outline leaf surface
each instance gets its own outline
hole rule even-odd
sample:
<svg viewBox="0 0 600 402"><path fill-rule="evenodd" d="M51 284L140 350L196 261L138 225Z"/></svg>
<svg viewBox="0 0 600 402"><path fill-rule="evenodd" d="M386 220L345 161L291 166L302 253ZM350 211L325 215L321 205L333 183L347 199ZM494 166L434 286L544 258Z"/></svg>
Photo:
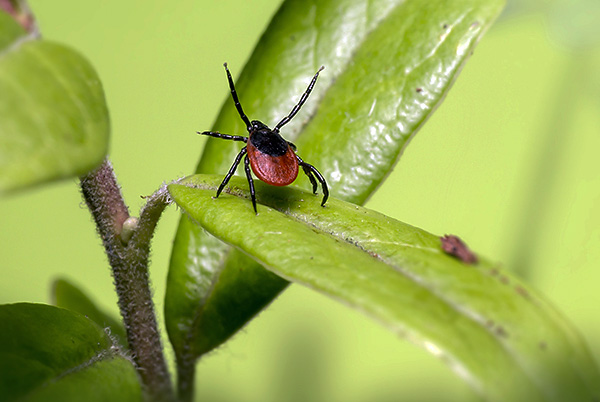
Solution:
<svg viewBox="0 0 600 402"><path fill-rule="evenodd" d="M99 309L95 303L80 289L72 283L65 279L58 279L54 281L52 288L52 296L55 306L76 312L87 317L97 324L102 328L107 329L110 333L119 343L124 349L128 348L125 329L121 321L106 313Z"/></svg>
<svg viewBox="0 0 600 402"><path fill-rule="evenodd" d="M531 289L497 265L480 257L477 264L467 264L442 251L440 237L359 206L333 199L323 209L317 196L294 188L274 188L259 183L259 214L255 215L248 205L249 195L243 178L234 178L224 194L216 200L212 197L221 177L213 175L196 175L168 187L176 203L196 222L213 235L242 251L274 273L320 292L365 313L398 334L421 346L442 359L486 399L541 401L594 400L600 396L600 374L586 347L568 322Z"/></svg>
<svg viewBox="0 0 600 402"><path fill-rule="evenodd" d="M412 137L440 103L482 34L491 24L504 4L499 0L477 0L414 2L395 0L322 1L315 4L293 0L285 2L270 24L236 83L236 88L245 112L252 119L259 119L272 127L292 109L319 66L325 66L309 99L293 120L282 129L282 136L298 144L298 155L321 171L327 180L333 196L360 204L365 202L391 170ZM196 357L221 344L274 298L288 283L265 270L258 264L227 248L194 226L184 217L180 222L171 259L165 306L167 328L178 357L187 354ZM225 174L239 151L241 144L210 138L196 172ZM245 127L228 97L213 128L223 133L245 135ZM297 185L310 188L308 180L300 173ZM228 90L225 76L223 82L224 93Z"/></svg>
<svg viewBox="0 0 600 402"><path fill-rule="evenodd" d="M107 400L134 401L141 401L141 388L134 366L113 344L109 336L99 327L89 319L79 314L56 307L39 304L19 303L0 306L0 321L1 325L0 338L0 393L3 401L103 401Z"/></svg>
<svg viewBox="0 0 600 402"><path fill-rule="evenodd" d="M86 173L101 163L107 152L109 133L108 112L99 78L90 64L80 55L67 47L47 41L32 40L9 15L0 11L0 193L21 189L40 183Z"/></svg>

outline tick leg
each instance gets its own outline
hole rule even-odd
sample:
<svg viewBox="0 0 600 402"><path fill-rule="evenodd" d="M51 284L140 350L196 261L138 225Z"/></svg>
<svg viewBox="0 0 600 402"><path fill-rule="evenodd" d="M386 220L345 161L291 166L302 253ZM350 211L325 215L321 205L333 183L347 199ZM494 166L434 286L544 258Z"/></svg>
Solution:
<svg viewBox="0 0 600 402"><path fill-rule="evenodd" d="M317 194L317 183L310 169L303 165L301 165L305 174L307 175L312 185L313 189L313 194Z"/></svg>
<svg viewBox="0 0 600 402"><path fill-rule="evenodd" d="M223 180L218 189L215 198L219 198L218 197L235 172L240 162L242 157L247 154L247 148L243 147L239 153L234 161L234 162L229 171ZM246 159L247 161L247 156Z"/></svg>
<svg viewBox="0 0 600 402"><path fill-rule="evenodd" d="M321 183L324 195L320 206L324 206L329 196L328 186L324 178L320 172L312 165L305 162L297 155L296 156L300 166L302 166L303 170L307 175L311 181L313 185L313 191L316 195L316 184L312 175L313 174L316 176L317 180Z"/></svg>
<svg viewBox="0 0 600 402"><path fill-rule="evenodd" d="M196 132L199 134L213 137L223 139L236 141L247 142L248 138L243 136L232 135L219 133L220 132L214 132L206 131L204 132Z"/></svg>
<svg viewBox="0 0 600 402"><path fill-rule="evenodd" d="M317 184L315 179L309 167L307 166L312 166L305 163L297 154L296 157L300 166L302 166L302 168L304 172L308 177L313 187L313 194L317 194Z"/></svg>
<svg viewBox="0 0 600 402"><path fill-rule="evenodd" d="M280 128L289 122L298 112L302 106L306 101L316 83L319 74L325 67L321 66L311 81L306 90L301 97L298 103L294 107L291 111L289 115L281 120L275 127L273 131L278 132Z"/></svg>
<svg viewBox="0 0 600 402"><path fill-rule="evenodd" d="M253 181L250 168L248 155L246 156L244 161L245 165L245 170L249 185L250 192L253 206L256 215L257 213L258 215L257 210L255 194L255 190Z"/></svg>
<svg viewBox="0 0 600 402"><path fill-rule="evenodd" d="M247 130L250 131L251 127L251 124L248 118L243 111L242 107L239 101L233 80L230 72L227 66L227 63L224 63L224 65L226 72L232 97L234 101L237 110L241 118L247 126Z"/></svg>

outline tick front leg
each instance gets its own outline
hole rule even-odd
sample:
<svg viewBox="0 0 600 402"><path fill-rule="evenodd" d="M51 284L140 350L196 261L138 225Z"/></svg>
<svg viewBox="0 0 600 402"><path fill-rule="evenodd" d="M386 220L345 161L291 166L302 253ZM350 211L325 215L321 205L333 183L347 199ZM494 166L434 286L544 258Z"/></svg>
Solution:
<svg viewBox="0 0 600 402"><path fill-rule="evenodd" d="M246 125L249 132L251 128L251 123L248 118L245 114L239 101L233 80L230 72L227 66L227 63L224 63L224 67L226 71L232 98L239 115Z"/></svg>
<svg viewBox="0 0 600 402"><path fill-rule="evenodd" d="M291 111L289 115L282 119L275 127L273 131L277 132L295 116L307 99L316 83L319 74L325 67L321 66L316 73L305 91L298 102Z"/></svg>
<svg viewBox="0 0 600 402"><path fill-rule="evenodd" d="M248 156L246 156L244 161L245 165L245 170L249 186L251 197L252 202L255 213L257 216L257 210L254 185L251 173Z"/></svg>
<svg viewBox="0 0 600 402"><path fill-rule="evenodd" d="M248 138L244 136L240 136L234 135L224 134L217 132L206 131L204 132L196 132L201 135L205 135L217 138L236 141L239 141L247 143Z"/></svg>
<svg viewBox="0 0 600 402"><path fill-rule="evenodd" d="M229 171L220 185L217 191L215 198L218 198L223 189L229 181L235 172L240 162L242 157L247 154L247 147L243 147L239 153L234 161L234 162ZM248 159L246 156L246 160Z"/></svg>

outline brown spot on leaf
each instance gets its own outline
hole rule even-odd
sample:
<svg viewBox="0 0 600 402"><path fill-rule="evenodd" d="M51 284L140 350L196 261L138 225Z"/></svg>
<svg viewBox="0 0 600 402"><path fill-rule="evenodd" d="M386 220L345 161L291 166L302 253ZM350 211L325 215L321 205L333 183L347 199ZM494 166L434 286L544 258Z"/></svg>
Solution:
<svg viewBox="0 0 600 402"><path fill-rule="evenodd" d="M530 295L526 289L519 285L515 286L515 291L520 295L525 298L529 300L530 299Z"/></svg>
<svg viewBox="0 0 600 402"><path fill-rule="evenodd" d="M508 336L508 334L505 329L501 326L497 326L495 329L495 332L498 336L507 338Z"/></svg>
<svg viewBox="0 0 600 402"><path fill-rule="evenodd" d="M367 251L368 254L375 258L379 259L380 257L381 256L377 253L372 251Z"/></svg>
<svg viewBox="0 0 600 402"><path fill-rule="evenodd" d="M440 238L441 242L442 250L448 254L453 256L459 259L463 262L467 264L475 264L479 261L476 256L462 241L458 236L452 235L446 235Z"/></svg>
<svg viewBox="0 0 600 402"><path fill-rule="evenodd" d="M485 322L485 327L487 328L497 336L501 337L506 338L509 336L508 332L505 330L503 326L497 324L491 319L487 319Z"/></svg>
<svg viewBox="0 0 600 402"><path fill-rule="evenodd" d="M419 87L420 88L416 88L416 92L419 93L423 91L423 89Z"/></svg>

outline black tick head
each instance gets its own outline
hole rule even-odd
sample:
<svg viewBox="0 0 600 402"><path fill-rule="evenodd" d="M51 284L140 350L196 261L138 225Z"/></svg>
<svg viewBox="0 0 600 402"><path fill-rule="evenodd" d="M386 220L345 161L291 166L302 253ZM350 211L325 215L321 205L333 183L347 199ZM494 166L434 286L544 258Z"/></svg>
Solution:
<svg viewBox="0 0 600 402"><path fill-rule="evenodd" d="M267 132L271 132L272 130L265 124L260 121L256 120L252 120L254 121L251 121L251 125L250 134L252 134L258 131Z"/></svg>
<svg viewBox="0 0 600 402"><path fill-rule="evenodd" d="M279 133L272 130L263 123L257 120L253 120L251 123L251 129L249 133L249 139L253 146L263 153L272 156L283 156L288 150L288 143Z"/></svg>

